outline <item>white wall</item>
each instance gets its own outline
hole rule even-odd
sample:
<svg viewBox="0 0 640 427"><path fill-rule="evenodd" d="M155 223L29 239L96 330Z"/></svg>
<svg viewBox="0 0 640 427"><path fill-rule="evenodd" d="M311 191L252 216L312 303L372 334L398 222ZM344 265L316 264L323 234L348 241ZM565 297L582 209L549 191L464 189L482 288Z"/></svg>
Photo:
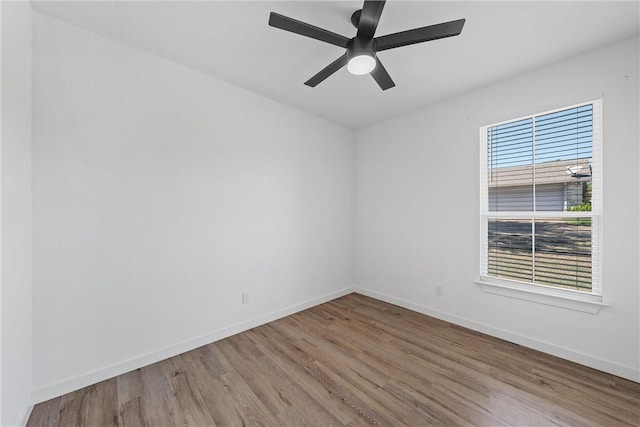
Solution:
<svg viewBox="0 0 640 427"><path fill-rule="evenodd" d="M34 148L34 378L36 402L146 364L344 293L352 284L353 132L347 129L46 16L34 12ZM250 292L250 304L241 305L241 291Z"/></svg>
<svg viewBox="0 0 640 427"><path fill-rule="evenodd" d="M23 422L30 407L32 376L32 281L31 248L32 235L31 214L31 154L31 44L32 12L28 2L4 2L0 3L2 37L1 102L0 189L1 237L0 254L0 308L1 384L0 391L1 425L16 425Z"/></svg>
<svg viewBox="0 0 640 427"><path fill-rule="evenodd" d="M638 192L632 186L638 182L639 109L638 97L639 45L636 37L449 100L361 130L356 133L356 282L363 292L403 305L633 379L640 381L638 240ZM487 124L603 97L604 143L603 286L605 301L611 305L595 315L484 293L474 282L479 273L479 127ZM444 297L435 297L435 284L444 286Z"/></svg>

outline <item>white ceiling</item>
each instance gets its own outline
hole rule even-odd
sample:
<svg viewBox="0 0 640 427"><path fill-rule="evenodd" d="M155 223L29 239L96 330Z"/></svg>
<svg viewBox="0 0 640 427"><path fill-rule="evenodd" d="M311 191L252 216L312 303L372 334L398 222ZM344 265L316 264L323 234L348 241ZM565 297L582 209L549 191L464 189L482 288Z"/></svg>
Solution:
<svg viewBox="0 0 640 427"><path fill-rule="evenodd" d="M385 6L376 35L382 35L460 18L467 19L462 35L382 52L379 57L396 83L396 87L383 92L370 76L352 76L344 68L313 89L302 83L345 52L338 47L267 26L269 12L274 11L350 37L356 35L350 21L351 14L362 6L362 1L317 2L305 1L274 2L270 1L247 2L229 1L199 2L172 1L156 2L111 1L31 2L36 10L207 74L275 100L301 109L351 128L359 128L403 113L615 41L637 35L639 31L639 2L586 1L494 2L479 1L467 2L401 1L389 0Z"/></svg>

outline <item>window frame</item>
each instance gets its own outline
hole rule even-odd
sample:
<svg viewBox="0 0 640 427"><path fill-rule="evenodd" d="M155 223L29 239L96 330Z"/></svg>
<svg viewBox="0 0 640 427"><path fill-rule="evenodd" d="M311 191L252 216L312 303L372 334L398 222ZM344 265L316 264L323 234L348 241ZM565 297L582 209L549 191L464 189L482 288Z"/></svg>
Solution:
<svg viewBox="0 0 640 427"><path fill-rule="evenodd" d="M543 303L586 312L597 313L601 307L609 305L602 302L603 293L602 278L602 177L602 147L603 143L602 126L602 98L537 113L485 125L480 127L480 183L479 187L480 197L480 238L479 242L480 254L480 266L479 277L476 281L485 292ZM527 211L489 211L488 152L488 129L500 125L538 117L569 109L581 107L586 105L592 105L592 163L593 167L592 184L592 210L585 212L547 211ZM590 217L592 223L591 250L592 270L592 288L590 292L568 289L542 284L488 276L488 224L490 219L502 219L525 218L533 220L543 218L579 218Z"/></svg>

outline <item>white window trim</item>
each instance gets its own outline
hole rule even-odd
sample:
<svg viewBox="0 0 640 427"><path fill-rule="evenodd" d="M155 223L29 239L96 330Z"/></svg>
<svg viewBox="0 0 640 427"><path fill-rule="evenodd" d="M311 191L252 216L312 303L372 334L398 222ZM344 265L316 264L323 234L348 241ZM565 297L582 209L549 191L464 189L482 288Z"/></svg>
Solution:
<svg viewBox="0 0 640 427"><path fill-rule="evenodd" d="M603 296L576 291L535 284L524 283L491 277L482 276L474 282L479 285L484 292L553 306L594 314L598 313L602 307L607 307L610 305L601 301Z"/></svg>
<svg viewBox="0 0 640 427"><path fill-rule="evenodd" d="M603 175L602 170L602 99L581 103L487 125L480 127L480 237L480 276L475 282L484 292L588 313L597 314L602 307L609 307L607 303L603 302L602 271L602 179ZM518 217L532 218L531 212L507 212L503 211L493 212L488 212L488 199L484 193L488 183L487 164L487 128L489 127L577 107L589 104L593 104L594 115L592 157L595 164L599 165L600 170L592 179L593 194L598 196L592 198L592 210L588 215L595 219L592 240L592 253L593 267L592 271L594 288L591 294L579 291L486 276L487 258L486 248L488 243L487 228L488 217L494 218L507 217L511 218ZM577 213L559 212L535 212L534 218L552 217L575 217ZM596 111L599 116L597 122L595 118Z"/></svg>

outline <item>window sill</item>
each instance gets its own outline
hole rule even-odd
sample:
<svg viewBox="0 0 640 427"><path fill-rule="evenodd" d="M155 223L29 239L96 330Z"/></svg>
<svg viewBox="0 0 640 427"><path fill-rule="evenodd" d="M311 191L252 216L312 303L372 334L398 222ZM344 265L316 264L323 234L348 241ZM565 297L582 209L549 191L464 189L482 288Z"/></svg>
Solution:
<svg viewBox="0 0 640 427"><path fill-rule="evenodd" d="M509 297L568 309L588 313L595 314L599 312L602 307L607 307L610 305L602 302L602 297L598 295L584 294L584 295L573 292L539 286L522 284L517 282L495 281L491 278L482 277L474 282L481 287L483 291L487 293Z"/></svg>

